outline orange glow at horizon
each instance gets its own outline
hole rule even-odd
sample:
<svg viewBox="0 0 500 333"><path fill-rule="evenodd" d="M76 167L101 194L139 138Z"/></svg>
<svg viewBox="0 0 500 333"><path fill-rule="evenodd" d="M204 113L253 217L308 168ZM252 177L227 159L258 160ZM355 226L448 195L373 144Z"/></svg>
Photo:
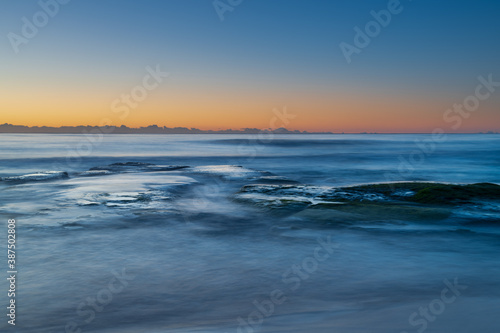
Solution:
<svg viewBox="0 0 500 333"><path fill-rule="evenodd" d="M340 93L329 95L290 93L283 94L276 97L269 94L256 96L252 93L224 94L209 92L188 92L179 88L154 91L135 108L128 108L128 112L113 112L111 101L118 96L90 91L86 98L82 98L82 94L71 91L31 91L28 96L18 92L5 97L0 114L0 122L17 125L38 126L54 126L101 125L104 118L108 119L108 123L115 126L142 127L152 125L176 127L198 128L204 130L255 128L259 129L285 127L290 130L348 132L430 132L438 126L452 133L451 126L442 120L443 112L453 104L449 101L417 98L413 96L384 96L373 94L366 94L362 97ZM480 131L485 130L485 126L500 123L498 114L491 103L485 105L462 124L457 132ZM273 110L283 111L284 107L291 116L286 123L279 119Z"/></svg>

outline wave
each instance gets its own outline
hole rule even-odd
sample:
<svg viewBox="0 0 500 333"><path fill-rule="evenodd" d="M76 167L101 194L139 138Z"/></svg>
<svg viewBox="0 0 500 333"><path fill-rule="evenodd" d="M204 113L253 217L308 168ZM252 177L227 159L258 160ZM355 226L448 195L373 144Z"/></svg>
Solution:
<svg viewBox="0 0 500 333"><path fill-rule="evenodd" d="M121 162L119 163L114 163L109 165L103 166L98 166L90 168L89 171L98 172L108 171L109 172L144 172L167 171L173 171L183 169L189 166L167 165L156 165L151 163L135 162Z"/></svg>
<svg viewBox="0 0 500 333"><path fill-rule="evenodd" d="M202 166L192 167L186 170L188 172L208 175L212 175L221 177L225 179L244 179L248 178L261 176L267 173L264 172L233 165L209 165L207 166Z"/></svg>
<svg viewBox="0 0 500 333"><path fill-rule="evenodd" d="M374 144L378 142L374 140L296 140L278 139L268 140L265 136L261 139L259 136L255 136L255 138L243 139L229 139L213 140L208 142L215 144L232 145L262 145L266 146L287 147L305 147L314 146L318 147L333 146L344 146L361 145Z"/></svg>
<svg viewBox="0 0 500 333"><path fill-rule="evenodd" d="M58 179L69 178L68 172L62 171L44 171L42 172L38 172L30 174L23 175L17 176L13 176L0 178L0 181L19 183L31 182L46 181Z"/></svg>

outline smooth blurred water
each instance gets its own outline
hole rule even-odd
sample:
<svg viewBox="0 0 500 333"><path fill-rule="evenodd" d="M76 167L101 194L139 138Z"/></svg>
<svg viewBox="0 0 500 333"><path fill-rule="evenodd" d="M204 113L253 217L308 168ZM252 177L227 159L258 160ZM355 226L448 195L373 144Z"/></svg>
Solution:
<svg viewBox="0 0 500 333"><path fill-rule="evenodd" d="M239 188L253 181L256 173L269 176L280 176L306 184L338 186L379 182L420 180L457 183L500 182L500 135L448 135L444 141L433 142L430 135L222 135L108 135L101 137L86 137L82 135L45 135L1 134L0 139L0 177L11 177L46 171L67 171L68 177L46 181L0 182L0 210L2 237L6 238L7 218L18 220L18 316L15 330L19 332L66 332L66 324L74 322L82 332L239 332L413 332L424 325L410 325L409 316L439 298L447 280L468 286L453 302L426 324L425 332L499 332L500 320L496 314L500 305L500 239L499 224L459 225L449 221L443 225L421 223L411 224L377 223L337 227L292 215L281 216L232 200ZM80 173L93 168L129 161L192 167L238 165L245 169L226 167L153 171L124 167L112 174L84 178ZM311 261L320 242L325 242L328 236L338 246L323 262ZM268 304L274 290L280 290L285 301L274 305L270 315L257 314L260 304ZM110 283L125 270L125 278L120 292L110 292ZM309 267L311 272L291 273L296 265ZM101 299L96 308L88 305L92 298ZM0 324L1 331L9 329L5 319ZM6 282L2 279L1 290L8 290Z"/></svg>
<svg viewBox="0 0 500 333"><path fill-rule="evenodd" d="M433 140L433 136L424 134L408 135L239 135L107 135L103 136L10 134L0 134L0 176L10 175L58 168L64 171L82 170L110 162L134 160L160 164L180 164L193 165L216 164L236 164L274 172L309 182L334 185L386 181L388 173L393 180L428 180L467 183L483 181L500 182L500 137L496 135L447 135L444 140Z"/></svg>

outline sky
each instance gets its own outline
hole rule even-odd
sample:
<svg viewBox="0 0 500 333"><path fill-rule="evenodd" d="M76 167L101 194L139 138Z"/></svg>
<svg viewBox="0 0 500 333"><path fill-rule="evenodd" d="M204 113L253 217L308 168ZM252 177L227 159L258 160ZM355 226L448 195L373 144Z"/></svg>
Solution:
<svg viewBox="0 0 500 333"><path fill-rule="evenodd" d="M365 0L149 0L141 1L119 0L0 0L0 123L35 126L120 125L135 127L151 125L208 129L274 128L283 127L294 130L345 132L431 132L438 129L448 132L500 131L500 86L478 87L484 81L500 82L499 1ZM464 101L469 101L470 111L456 111ZM478 88L482 99L474 97Z"/></svg>

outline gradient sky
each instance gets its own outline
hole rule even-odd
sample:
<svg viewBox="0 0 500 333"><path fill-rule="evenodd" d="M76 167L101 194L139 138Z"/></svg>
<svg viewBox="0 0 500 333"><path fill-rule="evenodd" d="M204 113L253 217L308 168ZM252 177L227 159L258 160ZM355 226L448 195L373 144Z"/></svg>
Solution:
<svg viewBox="0 0 500 333"><path fill-rule="evenodd" d="M286 125L288 129L343 132L429 132L438 127L451 132L500 131L500 88L456 129L443 119L443 113L455 103L460 103L475 91L480 75L500 81L500 1L463 1L401 0L402 11L359 53L352 56L352 63L348 64L338 45L342 42L353 44L355 25L363 28L372 18L369 11L386 9L389 1L317 0L244 0L220 20L211 0L152 0L138 1L110 0L73 0L59 8L59 12L15 53L7 34L12 32L21 36L24 16L31 20L41 8L37 0L1 0L0 5L1 58L0 67L0 122L33 126L98 125L105 118L113 125L144 126L154 124L170 127L178 126L214 129L282 126L280 122L272 122L274 109L284 109L295 117ZM125 116L112 110L112 102L142 83L148 65L155 68L157 64L171 75Z"/></svg>

